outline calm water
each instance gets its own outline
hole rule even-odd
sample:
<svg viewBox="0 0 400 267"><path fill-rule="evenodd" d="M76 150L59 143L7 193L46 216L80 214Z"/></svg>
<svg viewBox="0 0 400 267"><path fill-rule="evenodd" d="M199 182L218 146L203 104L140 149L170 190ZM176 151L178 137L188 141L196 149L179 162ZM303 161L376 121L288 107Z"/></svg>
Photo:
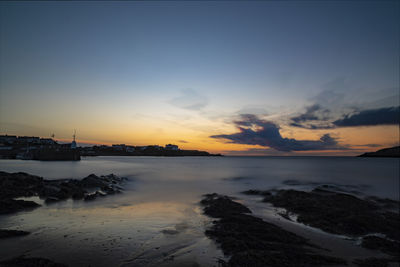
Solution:
<svg viewBox="0 0 400 267"><path fill-rule="evenodd" d="M22 171L42 176L46 179L73 178L82 178L92 173L99 175L112 173L130 178L123 194L103 198L90 203L70 200L50 205L45 205L33 211L0 217L0 228L20 229L33 232L28 236L0 241L0 260L20 255L47 257L74 266L166 266L213 266L218 258L223 258L222 252L202 233L211 221L202 214L198 204L202 194L214 192L237 196L257 214L278 222L288 229L297 228L296 232L302 232L316 242L335 244L344 251L335 251L347 257L352 257L366 252L339 238L328 235L323 235L314 229L300 228L298 224L285 223L272 214L273 209L255 199L239 194L242 190L251 189L294 188L308 190L320 183L333 185L341 190L355 192L361 196L368 195L399 199L399 159L360 158L346 157L190 157L176 158L148 157L88 157L79 162L50 162L7 160L0 160L0 170L10 172Z"/></svg>

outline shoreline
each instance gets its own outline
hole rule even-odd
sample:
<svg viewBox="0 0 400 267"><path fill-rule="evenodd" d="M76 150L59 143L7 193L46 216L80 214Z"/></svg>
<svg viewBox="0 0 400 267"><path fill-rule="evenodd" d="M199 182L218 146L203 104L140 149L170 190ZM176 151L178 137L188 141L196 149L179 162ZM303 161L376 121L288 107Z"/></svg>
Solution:
<svg viewBox="0 0 400 267"><path fill-rule="evenodd" d="M90 262L78 260L84 255L86 250L85 246L91 246L90 253L101 259L108 260L106 266L114 259L115 263L129 266L131 261L135 263L143 262L147 266L179 266L179 264L193 264L197 262L196 253L203 256L203 263L214 259L216 265L220 259L220 264L228 264L229 260L228 255L211 258L201 253L223 253L218 249L219 243L206 238L203 234L212 227L212 219L205 215L199 215L197 209L201 210L202 206L197 203L186 203L184 210L191 209L196 212L185 219L196 216L208 218L196 230L195 239L193 243L193 229L187 227L187 223L165 226L155 229L156 233L145 238L142 246L131 246L141 238L142 225L132 228L137 222L135 215L140 210L131 209L136 205L140 205L141 197L132 202L119 201L119 204L114 204L112 196L104 198L99 196L99 201L76 201L69 198L65 201L58 201L53 204L42 202L43 207L36 210L20 212L16 214L4 215L0 217L3 221L11 217L16 224L7 224L6 230L30 231L28 235L19 232L19 236L2 239L2 243L14 247L8 257L3 253L0 261L8 259L12 256L20 256L18 247L19 239L26 244L38 244L44 241L48 246L55 245L56 249L48 250L38 249L26 254L26 258L40 258L47 256L51 260L72 266L78 261L80 267ZM345 260L351 266L368 266L361 260L370 258L367 262L377 264L388 264L383 266L399 266L387 261L391 256L381 251L362 247L361 240L357 236L332 234L315 227L306 225L298 221L299 215L285 212L286 208L273 206L270 202L263 202L264 198L278 193L281 189L274 190L252 190L250 194L232 193L232 201L239 203L251 211L252 221L265 222L307 240L303 245L309 243L322 249L306 246L311 251L305 252L311 259L326 260L333 263L344 263L336 259ZM54 214L55 221L51 223L40 223L31 228L29 218L36 218L35 214L41 216L47 214ZM107 225L108 217L117 219L114 223L116 236L104 237L96 236L106 229L102 225ZM154 216L149 218L146 212L140 220L150 220L146 223L153 223L173 204L164 203L158 209ZM289 185L300 187L311 182L287 180L282 183L282 187ZM66 231L62 230L63 223L69 223L70 217L75 219L70 222L80 227L72 227ZM247 181L240 179L222 179L221 183L239 183ZM120 250L132 252L126 256L122 256L115 251L109 255L107 251ZM68 251L78 258L72 263L64 254ZM73 246L83 243L79 250L69 250L63 243ZM114 199L124 199L128 194L114 195ZM102 260L92 260L91 264L102 266ZM57 184L61 181L68 182L72 179L61 179L51 182ZM81 227L87 227L88 233L79 233ZM382 240L372 240L372 246L376 246ZM330 185L327 189L336 190L340 189ZM125 241L119 243L113 240L121 238ZM196 195L193 199L201 200L201 195ZM247 231L245 227L239 227L238 233L243 230ZM128 193L135 194L137 187ZM145 205L144 211L153 207ZM23 218L27 223L17 223ZM103 242L107 247L103 252ZM325 187L315 184L311 184L316 187ZM78 221L83 215L82 224ZM28 251L29 245L22 250ZM294 251L303 252L294 247ZM92 233L91 227L97 228ZM205 263L199 266L210 266ZM59 221L58 216L65 219ZM125 222L119 222L119 217ZM313 198L306 194L306 198ZM293 264L290 266L302 266Z"/></svg>

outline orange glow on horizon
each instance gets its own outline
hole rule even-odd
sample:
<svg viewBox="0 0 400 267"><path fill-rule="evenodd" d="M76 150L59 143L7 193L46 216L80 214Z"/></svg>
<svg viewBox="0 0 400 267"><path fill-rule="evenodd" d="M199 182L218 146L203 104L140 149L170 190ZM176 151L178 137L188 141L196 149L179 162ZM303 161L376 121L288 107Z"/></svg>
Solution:
<svg viewBox="0 0 400 267"><path fill-rule="evenodd" d="M325 130L316 131L301 129L285 128L281 131L283 137L292 138L299 140L318 140L324 134L329 133L339 141L343 146L347 145L349 149L339 150L299 151L289 152L276 152L285 155L357 155L364 152L371 151L375 151L389 146L396 145L399 135L399 130L397 126L378 126L376 127L358 127L334 129L333 131ZM97 145L102 145L123 144L136 146L155 145L163 146L170 143L178 145L181 149L192 150L204 150L213 153L217 153L237 155L263 155L268 148L256 145L247 145L231 143L227 141L209 138L209 134L195 134L191 136L187 134L177 134L178 130L171 131L157 137L149 138L144 138L140 141L132 141L139 140L144 134L137 133L134 137L120 134L121 138L114 141L104 142L94 139L77 139L78 144ZM57 140L63 142L71 142L73 139L58 138ZM185 136L182 139L174 138L176 136ZM108 135L103 139L112 139ZM248 151L254 149L253 153Z"/></svg>
<svg viewBox="0 0 400 267"><path fill-rule="evenodd" d="M104 129L95 131L78 130L76 142L79 144L92 145L102 145L123 144L136 146L157 145L164 146L170 143L178 145L181 149L190 150L200 150L207 151L211 153L219 153L229 155L262 155L266 154L291 155L357 155L364 152L373 151L392 146L398 144L399 134L399 126L350 127L346 128L338 128L330 130L311 130L288 127L282 127L280 132L283 138L293 138L297 140L318 140L323 135L329 133L332 137L337 138L340 145L348 147L350 149L338 150L304 151L281 152L257 145L248 145L231 143L227 140L210 138L209 136L222 133L229 134L237 132L236 128L230 125L220 126L215 123L216 129L210 131L208 126L205 131L200 132L195 129L186 128L181 125L172 126L170 122L162 124L159 124L159 128L151 127L149 121L147 127L138 123L137 128L147 130L136 131L133 128L109 127L107 131L105 128L97 127L94 129ZM72 141L72 133L70 138L60 137L53 138L58 141L67 143ZM41 136L48 139L48 136Z"/></svg>

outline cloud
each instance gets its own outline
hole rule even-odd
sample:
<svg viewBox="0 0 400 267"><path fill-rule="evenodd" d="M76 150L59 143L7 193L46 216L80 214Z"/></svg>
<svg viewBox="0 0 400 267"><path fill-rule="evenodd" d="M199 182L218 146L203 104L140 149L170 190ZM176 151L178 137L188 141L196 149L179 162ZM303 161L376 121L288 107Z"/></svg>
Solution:
<svg viewBox="0 0 400 267"><path fill-rule="evenodd" d="M351 145L354 147L372 147L370 148L380 147L384 145L376 144L361 144L359 145Z"/></svg>
<svg viewBox="0 0 400 267"><path fill-rule="evenodd" d="M234 122L239 131L238 133L217 135L209 136L212 138L230 140L231 143L251 145L258 145L272 148L279 151L284 151L288 152L293 151L328 150L346 149L345 147L339 146L337 140L328 134L323 135L319 140L299 140L282 137L279 131L279 127L275 124L271 122L263 120L252 114L243 114L240 119Z"/></svg>
<svg viewBox="0 0 400 267"><path fill-rule="evenodd" d="M335 127L326 121L329 119L329 115L330 111L328 109L324 109L318 104L313 104L313 105L306 107L306 112L303 113L294 117L290 118L293 122L288 125L295 127L303 128L308 129L330 129Z"/></svg>
<svg viewBox="0 0 400 267"><path fill-rule="evenodd" d="M332 129L336 127L329 124L313 124L307 123L309 124L290 123L289 125L295 127L307 129L314 130L328 129Z"/></svg>
<svg viewBox="0 0 400 267"><path fill-rule="evenodd" d="M298 116L290 118L296 123L303 122L312 120L316 120L320 119L314 113L322 108L317 104L315 104L306 108L306 112Z"/></svg>
<svg viewBox="0 0 400 267"><path fill-rule="evenodd" d="M374 109L362 110L354 107L344 114L334 116L329 109L323 109L320 104L314 104L307 107L305 112L290 118L291 122L289 124L290 126L295 127L314 130L315 129L330 129L340 127L374 126L379 125L396 125L400 123L400 112L399 107L386 107ZM332 118L336 116L336 120Z"/></svg>
<svg viewBox="0 0 400 267"><path fill-rule="evenodd" d="M179 140L176 142L183 143L190 143L187 141L183 140Z"/></svg>
<svg viewBox="0 0 400 267"><path fill-rule="evenodd" d="M180 96L174 98L169 101L170 104L183 109L192 110L200 110L204 108L204 107L208 105L208 98L205 96L201 95L194 90L192 89L183 89Z"/></svg>
<svg viewBox="0 0 400 267"><path fill-rule="evenodd" d="M342 119L339 119L333 122L334 125L340 127L368 126L385 125L396 125L400 123L400 107L388 107L390 108L385 108L365 110L359 112L355 114L350 115L350 114L345 115Z"/></svg>

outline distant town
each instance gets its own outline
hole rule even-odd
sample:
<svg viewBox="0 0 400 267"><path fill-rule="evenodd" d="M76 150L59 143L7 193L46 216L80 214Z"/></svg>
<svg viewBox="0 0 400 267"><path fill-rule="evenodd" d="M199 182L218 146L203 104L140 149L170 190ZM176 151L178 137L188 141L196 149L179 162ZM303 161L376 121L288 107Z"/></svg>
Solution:
<svg viewBox="0 0 400 267"><path fill-rule="evenodd" d="M82 156L221 156L221 154L211 154L205 151L191 150L182 150L176 145L172 144L168 144L163 147L158 145L137 146L122 144L114 144L110 146L106 145L97 145L86 147L78 147L74 134L72 143L61 144L51 138L44 138L29 136L0 135L0 159L44 160L80 160Z"/></svg>

